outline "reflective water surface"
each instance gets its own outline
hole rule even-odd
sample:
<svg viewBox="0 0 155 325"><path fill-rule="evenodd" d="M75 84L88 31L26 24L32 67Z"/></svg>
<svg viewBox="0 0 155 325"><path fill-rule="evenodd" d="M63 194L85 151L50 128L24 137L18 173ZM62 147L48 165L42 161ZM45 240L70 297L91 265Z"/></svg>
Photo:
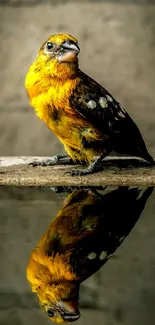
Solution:
<svg viewBox="0 0 155 325"><path fill-rule="evenodd" d="M6 325L39 324L49 324L53 321L62 323L74 321L78 324L94 324L94 323L111 325L118 324L136 325L155 324L155 313L154 308L155 298L155 193L152 188L127 187L83 188L18 188L0 186L0 206L1 244L0 248L1 260L0 277L1 275L0 292L1 310L0 323Z"/></svg>

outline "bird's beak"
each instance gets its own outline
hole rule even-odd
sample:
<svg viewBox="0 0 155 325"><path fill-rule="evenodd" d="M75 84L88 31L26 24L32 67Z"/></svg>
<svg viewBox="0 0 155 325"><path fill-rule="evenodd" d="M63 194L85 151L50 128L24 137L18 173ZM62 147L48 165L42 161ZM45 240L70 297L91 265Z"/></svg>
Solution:
<svg viewBox="0 0 155 325"><path fill-rule="evenodd" d="M80 52L80 48L79 47L76 43L72 44L70 44L66 42L64 42L61 46L61 51L58 57L59 62L69 62L76 61L78 53Z"/></svg>
<svg viewBox="0 0 155 325"><path fill-rule="evenodd" d="M65 50L69 50L74 51L78 53L80 52L80 48L79 48L78 44L75 43L71 44L67 43L69 42L65 42L60 46Z"/></svg>
<svg viewBox="0 0 155 325"><path fill-rule="evenodd" d="M71 322L75 321L80 318L80 313L78 309L78 301L63 301L59 302L60 309L64 311L61 314L62 317L65 322Z"/></svg>

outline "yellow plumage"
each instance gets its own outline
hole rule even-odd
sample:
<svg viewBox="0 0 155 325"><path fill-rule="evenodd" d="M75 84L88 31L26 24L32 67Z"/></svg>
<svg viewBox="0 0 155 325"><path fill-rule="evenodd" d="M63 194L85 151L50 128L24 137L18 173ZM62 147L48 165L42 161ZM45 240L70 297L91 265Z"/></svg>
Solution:
<svg viewBox="0 0 155 325"><path fill-rule="evenodd" d="M91 165L94 156L101 156L96 163L84 170L80 170L72 171L72 174L84 174L94 172L101 168L100 164L103 158L113 150L117 152L129 155L136 155L145 159L151 163L154 163L152 158L147 151L145 144L137 127L127 113L111 95L105 89L79 69L77 56L79 52L78 44L76 39L70 35L66 34L57 34L50 37L42 46L39 51L37 59L31 66L26 77L25 85L30 99L30 103L39 118L43 120L47 125L49 129L53 131L64 145L66 151L73 161L87 162Z"/></svg>

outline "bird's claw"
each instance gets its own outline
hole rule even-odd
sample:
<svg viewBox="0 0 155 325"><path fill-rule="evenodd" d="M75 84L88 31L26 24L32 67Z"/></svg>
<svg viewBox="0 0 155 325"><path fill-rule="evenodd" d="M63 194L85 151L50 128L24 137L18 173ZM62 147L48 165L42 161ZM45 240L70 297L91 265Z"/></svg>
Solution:
<svg viewBox="0 0 155 325"><path fill-rule="evenodd" d="M57 164L58 162L58 158L57 156L53 156L52 158L41 161L34 161L30 163L29 164L28 166L36 167L39 166L43 166L41 167L48 166L52 166Z"/></svg>
<svg viewBox="0 0 155 325"><path fill-rule="evenodd" d="M86 175L90 173L92 173L87 169L73 169L73 170L66 172L64 175L68 174L72 176L77 176Z"/></svg>
<svg viewBox="0 0 155 325"><path fill-rule="evenodd" d="M29 162L28 167L31 166L33 167L40 166L40 163L35 161L30 163Z"/></svg>
<svg viewBox="0 0 155 325"><path fill-rule="evenodd" d="M83 170L80 170L76 169L71 171L71 176L77 176L84 175Z"/></svg>

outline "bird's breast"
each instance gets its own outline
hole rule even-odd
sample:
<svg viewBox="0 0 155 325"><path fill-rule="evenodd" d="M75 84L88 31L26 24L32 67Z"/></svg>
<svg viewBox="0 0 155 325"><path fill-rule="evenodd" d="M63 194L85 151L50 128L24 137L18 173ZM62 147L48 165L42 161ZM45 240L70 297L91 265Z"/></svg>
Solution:
<svg viewBox="0 0 155 325"><path fill-rule="evenodd" d="M56 135L63 143L67 145L72 144L73 147L76 148L80 145L80 136L81 130L87 123L81 118L79 113L77 113L68 105L67 100L64 102L61 100L54 100L54 95L52 98L50 95L50 100L48 100L48 96L44 96L42 95L37 98L38 99L33 99L33 103L31 103L34 108L37 115L37 116L45 122L49 129L53 131Z"/></svg>
<svg viewBox="0 0 155 325"><path fill-rule="evenodd" d="M69 100L69 96L64 93L64 88L63 90L59 87L57 91L52 88L48 91L50 92L43 93L36 97L31 101L31 104L34 108L38 117L44 121L50 130L52 130L59 139L64 145L66 150L73 160L83 160L90 161L95 153L96 141L103 141L99 133L80 113L70 106ZM93 143L93 148L91 147Z"/></svg>

